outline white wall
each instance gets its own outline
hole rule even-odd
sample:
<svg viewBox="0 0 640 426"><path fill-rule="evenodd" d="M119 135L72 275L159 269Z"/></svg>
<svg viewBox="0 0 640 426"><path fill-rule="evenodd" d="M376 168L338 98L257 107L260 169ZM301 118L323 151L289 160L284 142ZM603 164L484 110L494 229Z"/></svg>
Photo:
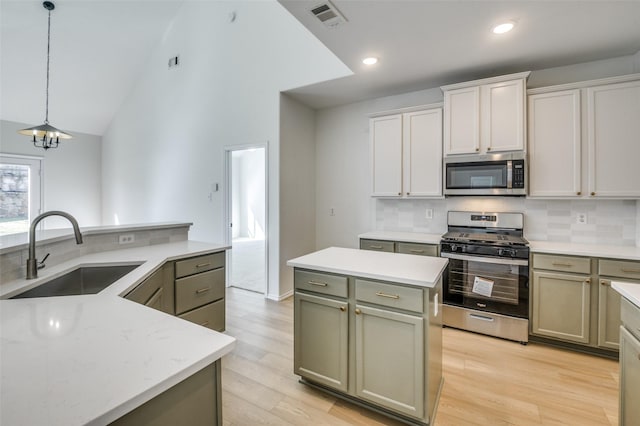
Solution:
<svg viewBox="0 0 640 426"><path fill-rule="evenodd" d="M284 261L312 252L315 248L316 234L315 230L316 218L316 184L315 159L316 155L314 139L315 127L315 116L314 111L289 97L281 94L280 147L280 187L281 191L280 204L281 223L280 234L280 256L283 261L280 267L280 281L281 295L291 294L293 290L293 275L292 268L287 267Z"/></svg>
<svg viewBox="0 0 640 426"><path fill-rule="evenodd" d="M117 114L103 138L103 217L105 224L175 220L194 222L189 238L220 243L225 240L224 211L224 191L215 192L209 201L210 186L217 182L224 189L224 146L269 143L269 233L268 237L269 274L268 295L277 298L282 292L279 287L279 229L280 225L279 204L279 91L345 75L350 71L277 2L270 1L185 2L149 61L136 86ZM176 54L180 56L180 67L171 70L167 68L168 59ZM232 10L237 13L233 24L228 18Z"/></svg>
<svg viewBox="0 0 640 426"><path fill-rule="evenodd" d="M17 131L35 125L1 120L0 125L0 152L3 153L39 157L43 158L43 202L42 211L59 210L68 212L76 218L81 227L101 225L101 137L97 136L70 131L73 135L73 139L61 141L58 148L45 150L35 147L28 137L18 134ZM42 222L45 229L56 228L67 228L71 225L63 218L51 217Z"/></svg>
<svg viewBox="0 0 640 426"><path fill-rule="evenodd" d="M370 197L369 134L368 115L376 112L443 101L439 88L391 96L320 110L316 115L317 188L316 207L316 248L321 249L330 246L358 247L358 234L377 229L399 230L441 233L446 230L446 211L457 209L482 209L530 212L526 222L527 231L536 238L554 240L627 244L640 243L640 213L634 212L634 201L556 201L540 202L532 200L500 198L452 198L437 200L376 200ZM531 72L529 85L537 87L632 73L636 72L638 55ZM576 226L572 220L578 210L588 212L589 225ZM434 209L434 219L424 219L426 207ZM335 207L335 216L329 216L329 210ZM616 240L611 242L611 235L615 235Z"/></svg>

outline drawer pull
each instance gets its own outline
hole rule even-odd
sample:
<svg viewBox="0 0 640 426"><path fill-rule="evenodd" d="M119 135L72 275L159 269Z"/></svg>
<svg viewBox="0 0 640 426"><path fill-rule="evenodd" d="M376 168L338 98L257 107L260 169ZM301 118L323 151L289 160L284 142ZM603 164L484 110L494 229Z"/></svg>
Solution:
<svg viewBox="0 0 640 426"><path fill-rule="evenodd" d="M376 295L382 297L394 299L399 299L400 297L400 296L396 294L397 295L392 295L384 293L380 291L381 292L376 292Z"/></svg>
<svg viewBox="0 0 640 426"><path fill-rule="evenodd" d="M205 263L195 265L195 268L201 268L206 267L211 265L211 263L209 262Z"/></svg>
<svg viewBox="0 0 640 426"><path fill-rule="evenodd" d="M572 267L573 265L569 263L557 262L552 262L552 265L555 266L568 267Z"/></svg>
<svg viewBox="0 0 640 426"><path fill-rule="evenodd" d="M209 321L205 321L199 324L202 326L206 326L205 327L209 325Z"/></svg>
<svg viewBox="0 0 640 426"><path fill-rule="evenodd" d="M379 245L371 245L370 248L375 249L382 249L383 247Z"/></svg>
<svg viewBox="0 0 640 426"><path fill-rule="evenodd" d="M413 253L424 253L424 250L420 249L411 249L410 252Z"/></svg>
<svg viewBox="0 0 640 426"><path fill-rule="evenodd" d="M328 284L323 282L312 281L308 281L309 284L317 286L326 287L327 287Z"/></svg>
<svg viewBox="0 0 640 426"><path fill-rule="evenodd" d="M482 321L493 322L494 320L494 318L480 315L474 314L469 314L469 317L473 319L481 320Z"/></svg>
<svg viewBox="0 0 640 426"><path fill-rule="evenodd" d="M346 311L346 307L344 306L340 306L340 311L344 312Z"/></svg>
<svg viewBox="0 0 640 426"><path fill-rule="evenodd" d="M202 288L195 291L196 294L200 294L210 291L210 287L205 287L207 288Z"/></svg>
<svg viewBox="0 0 640 426"><path fill-rule="evenodd" d="M631 269L623 268L621 269L623 273L640 273L640 269Z"/></svg>

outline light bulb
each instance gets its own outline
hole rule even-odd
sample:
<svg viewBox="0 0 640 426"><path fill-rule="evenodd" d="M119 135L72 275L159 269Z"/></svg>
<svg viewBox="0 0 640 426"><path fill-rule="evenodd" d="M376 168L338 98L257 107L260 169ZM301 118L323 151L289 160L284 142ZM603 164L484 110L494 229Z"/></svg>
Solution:
<svg viewBox="0 0 640 426"><path fill-rule="evenodd" d="M495 26L492 30L494 34L503 34L510 31L514 28L515 24L512 22L506 22Z"/></svg>
<svg viewBox="0 0 640 426"><path fill-rule="evenodd" d="M373 65L377 63L378 61L379 60L375 57L368 57L362 60L363 64L368 65Z"/></svg>

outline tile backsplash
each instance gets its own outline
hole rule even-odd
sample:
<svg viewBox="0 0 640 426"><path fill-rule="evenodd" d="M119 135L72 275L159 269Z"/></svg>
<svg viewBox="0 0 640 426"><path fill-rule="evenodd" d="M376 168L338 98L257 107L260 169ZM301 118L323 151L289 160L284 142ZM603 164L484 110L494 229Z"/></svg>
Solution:
<svg viewBox="0 0 640 426"><path fill-rule="evenodd" d="M436 233L445 233L447 228L447 212L451 210L474 211L521 212L525 213L525 237L534 240L616 245L640 245L640 202L633 200L547 200L501 197L454 197L441 200L408 200L376 199L375 229L379 230ZM586 224L577 224L578 214L586 214ZM426 219L426 209L433 209L433 219Z"/></svg>

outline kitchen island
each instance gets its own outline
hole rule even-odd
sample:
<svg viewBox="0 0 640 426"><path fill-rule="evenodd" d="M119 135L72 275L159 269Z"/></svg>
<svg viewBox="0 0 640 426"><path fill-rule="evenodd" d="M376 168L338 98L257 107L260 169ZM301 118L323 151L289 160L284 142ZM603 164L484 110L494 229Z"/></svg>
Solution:
<svg viewBox="0 0 640 426"><path fill-rule="evenodd" d="M442 384L442 276L448 261L443 258L332 247L288 261L288 265L294 267L294 371L304 383L410 424L424 425L433 423Z"/></svg>
<svg viewBox="0 0 640 426"><path fill-rule="evenodd" d="M6 300L0 300L0 371L0 425L64 425L105 424L116 421L122 424L144 424L150 411L175 425L173 406L196 403L199 407L204 406L211 424L221 424L219 408L220 388L220 358L232 350L235 344L234 338L123 298L167 262L195 256L224 252L228 246L190 241L168 243L88 254L41 270L39 278L32 280L19 279L1 283L0 298L7 299L80 266L135 264L139 266L97 294ZM178 410L182 424L196 424L204 419L183 417L185 410Z"/></svg>

